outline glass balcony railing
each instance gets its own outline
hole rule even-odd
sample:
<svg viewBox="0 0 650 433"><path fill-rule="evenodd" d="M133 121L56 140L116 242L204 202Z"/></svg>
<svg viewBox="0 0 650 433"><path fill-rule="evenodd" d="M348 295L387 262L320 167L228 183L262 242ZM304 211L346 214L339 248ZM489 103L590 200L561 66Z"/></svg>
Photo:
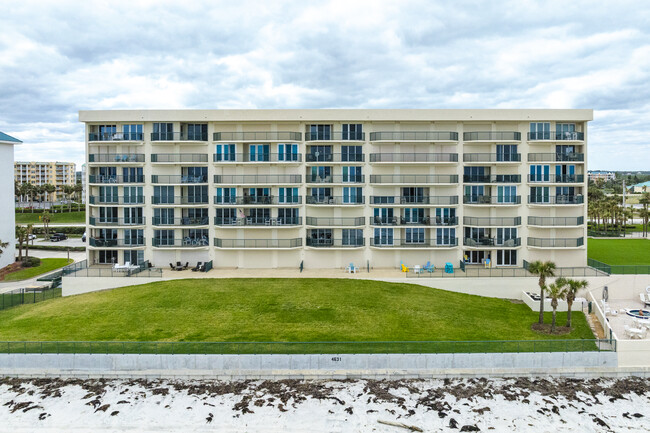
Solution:
<svg viewBox="0 0 650 433"><path fill-rule="evenodd" d="M145 217L132 217L128 218L114 217L94 217L90 216L89 219L89 224L93 226L104 226L109 225L126 226L141 225L145 225Z"/></svg>
<svg viewBox="0 0 650 433"><path fill-rule="evenodd" d="M269 226L273 227L282 226L295 226L302 225L302 217L214 217L214 224L218 226Z"/></svg>
<svg viewBox="0 0 650 433"><path fill-rule="evenodd" d="M521 217L477 217L463 216L463 224L468 226L489 227L502 226L507 227L518 226L522 224L522 220Z"/></svg>
<svg viewBox="0 0 650 433"><path fill-rule="evenodd" d="M144 137L144 133L130 133L114 132L112 133L89 133L89 141L143 141Z"/></svg>
<svg viewBox="0 0 650 433"><path fill-rule="evenodd" d="M151 154L151 162L154 163L208 163L208 154L192 153L162 153L160 154Z"/></svg>
<svg viewBox="0 0 650 433"><path fill-rule="evenodd" d="M123 239L109 239L90 237L89 240L89 246L94 247L136 247L145 246L145 241L144 237L135 237Z"/></svg>
<svg viewBox="0 0 650 433"><path fill-rule="evenodd" d="M578 204L584 204L584 197L581 195L558 195L554 196L534 195L528 195L528 204L547 204L560 205L565 204L569 205Z"/></svg>
<svg viewBox="0 0 650 433"><path fill-rule="evenodd" d="M521 133L514 131L476 131L474 132L464 132L463 137L464 141L521 141Z"/></svg>
<svg viewBox="0 0 650 433"><path fill-rule="evenodd" d="M584 237L574 238L542 238L528 237L527 242L528 246L543 248L575 248L580 247L584 245Z"/></svg>
<svg viewBox="0 0 650 433"><path fill-rule="evenodd" d="M466 204L491 205L505 205L503 206L521 204L521 196L500 196L478 195L464 195L463 198L463 203Z"/></svg>
<svg viewBox="0 0 650 433"><path fill-rule="evenodd" d="M364 162L365 158L364 154L337 153L326 153L312 152L305 155L306 162L310 163L315 162L349 162L351 163Z"/></svg>
<svg viewBox="0 0 650 433"><path fill-rule="evenodd" d="M451 131L382 131L380 132L374 132L370 133L370 141L458 141L458 133Z"/></svg>
<svg viewBox="0 0 650 433"><path fill-rule="evenodd" d="M370 238L370 245L379 248L448 248L458 246L458 238L427 239L405 239L389 238L385 239L377 238Z"/></svg>
<svg viewBox="0 0 650 433"><path fill-rule="evenodd" d="M495 246L508 248L509 247L517 247L521 246L521 238L510 238L512 239L494 238L483 237L481 238L464 238L464 245L470 247L491 247Z"/></svg>
<svg viewBox="0 0 650 433"><path fill-rule="evenodd" d="M463 175L463 183L521 183L521 175L508 174L506 175Z"/></svg>
<svg viewBox="0 0 650 433"><path fill-rule="evenodd" d="M152 132L151 135L151 141L208 141L208 137L207 133L168 132Z"/></svg>
<svg viewBox="0 0 650 433"><path fill-rule="evenodd" d="M365 217L344 217L340 218L320 217L306 217L306 225L315 226L360 226L365 225Z"/></svg>
<svg viewBox="0 0 650 433"><path fill-rule="evenodd" d="M359 205L364 204L364 196L320 196L316 197L312 196L306 196L306 204L309 205Z"/></svg>
<svg viewBox="0 0 650 433"><path fill-rule="evenodd" d="M286 175L278 174L276 175L214 175L214 183L219 184L231 185L250 184L266 184L281 185L302 183L302 175Z"/></svg>
<svg viewBox="0 0 650 433"><path fill-rule="evenodd" d="M152 183L157 184L197 184L208 183L208 178L207 174L205 175L151 175Z"/></svg>
<svg viewBox="0 0 650 433"><path fill-rule="evenodd" d="M306 237L306 246L314 248L358 248L363 247L365 243L363 238L340 239L326 238L314 238Z"/></svg>
<svg viewBox="0 0 650 433"><path fill-rule="evenodd" d="M145 196L89 196L88 198L89 204L94 205L136 205L145 203Z"/></svg>
<svg viewBox="0 0 650 433"><path fill-rule="evenodd" d="M541 174L534 174L536 175L528 174L528 183L546 183L544 182L552 183L584 183L584 175L580 174L573 174L571 175L567 174L559 175L549 174L545 175Z"/></svg>
<svg viewBox="0 0 650 433"><path fill-rule="evenodd" d="M302 196L283 197L275 196L214 196L214 204L226 204L249 205L298 205L302 203Z"/></svg>
<svg viewBox="0 0 650 433"><path fill-rule="evenodd" d="M561 153L557 152L555 153L528 153L528 161L531 162L584 162L584 153Z"/></svg>
<svg viewBox="0 0 650 433"><path fill-rule="evenodd" d="M454 153L372 153L370 156L370 162L373 163L449 163L458 162L458 154Z"/></svg>
<svg viewBox="0 0 650 433"><path fill-rule="evenodd" d="M209 246L209 239L205 236L200 237L186 237L178 239L158 238L152 238L152 245L157 248L201 248Z"/></svg>
<svg viewBox="0 0 650 433"><path fill-rule="evenodd" d="M156 226L194 226L209 225L209 219L206 215L206 217L188 217L174 218L152 217L152 224Z"/></svg>
<svg viewBox="0 0 650 433"><path fill-rule="evenodd" d="M302 162L302 154L298 153L264 153L260 154L240 153L227 153L225 154L222 153L218 154L213 154L213 162L224 163L246 163L250 162L261 163L268 162L283 163Z"/></svg>
<svg viewBox="0 0 650 433"><path fill-rule="evenodd" d="M209 200L208 196L151 196L152 204L155 205L204 205L209 204Z"/></svg>
<svg viewBox="0 0 650 433"><path fill-rule="evenodd" d="M384 226L382 225L396 226L454 226L458 224L458 217L427 217L412 219L408 219L404 217L385 217L375 216L370 219L370 224L376 226Z"/></svg>
<svg viewBox="0 0 650 433"><path fill-rule="evenodd" d="M510 153L506 154L502 153L463 153L463 162L483 162L504 163L521 162L521 154L517 153Z"/></svg>
<svg viewBox="0 0 650 433"><path fill-rule="evenodd" d="M365 141L365 133L361 132L349 132L334 131L330 132L305 132L305 141Z"/></svg>
<svg viewBox="0 0 650 433"><path fill-rule="evenodd" d="M302 141L302 133L298 132L284 131L259 131L257 132L215 132L213 135L213 141L263 141L261 142L270 141L287 141L291 142Z"/></svg>
<svg viewBox="0 0 650 433"><path fill-rule="evenodd" d="M89 163L145 163L145 154L128 154L107 153L105 154L89 154Z"/></svg>
<svg viewBox="0 0 650 433"><path fill-rule="evenodd" d="M89 175L89 183L111 184L132 183L144 183L144 175L125 175L127 176L119 175Z"/></svg>
<svg viewBox="0 0 650 433"><path fill-rule="evenodd" d="M370 196L370 205L398 204L405 205L455 205L459 203L458 196Z"/></svg>
<svg viewBox="0 0 650 433"><path fill-rule="evenodd" d="M297 248L302 246L302 238L280 239L234 239L214 238L214 246L217 248L238 248L242 249L255 248L275 249L290 248Z"/></svg>
<svg viewBox="0 0 650 433"><path fill-rule="evenodd" d="M542 140L551 141L584 141L584 132L568 131L545 131L543 132L529 132L527 136L529 141L538 141Z"/></svg>
<svg viewBox="0 0 650 433"><path fill-rule="evenodd" d="M443 174L439 175L411 174L405 174L401 175L370 175L370 183L386 183L409 184L423 184L458 183L458 175L447 175Z"/></svg>
<svg viewBox="0 0 650 433"><path fill-rule="evenodd" d="M546 217L528 216L528 225L541 226L553 227L570 226L578 226L584 224L584 216L572 217Z"/></svg>
<svg viewBox="0 0 650 433"><path fill-rule="evenodd" d="M307 174L306 177L306 183L315 183L319 184L324 183L365 183L365 175L336 175L322 176Z"/></svg>

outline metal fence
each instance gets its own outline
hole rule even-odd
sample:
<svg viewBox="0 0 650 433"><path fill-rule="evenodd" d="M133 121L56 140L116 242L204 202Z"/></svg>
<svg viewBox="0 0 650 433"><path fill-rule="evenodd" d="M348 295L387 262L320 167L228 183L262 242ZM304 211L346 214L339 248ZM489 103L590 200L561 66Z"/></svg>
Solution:
<svg viewBox="0 0 650 433"><path fill-rule="evenodd" d="M498 278L507 277L537 277L527 270L527 262L524 261L524 267L494 267L486 268L481 265L474 265L464 264L459 268L454 268L454 273L446 273L444 267L437 267L431 272L422 268L416 273L412 267L409 267L409 271L406 275L407 278L471 278L494 277ZM589 267L571 267L555 268L555 277L590 277L607 276L607 273L599 269L587 266Z"/></svg>
<svg viewBox="0 0 650 433"><path fill-rule="evenodd" d="M47 285L47 287L36 289L23 288L0 294L0 310L2 310L16 306L26 304L32 304L46 300L61 297L61 287L51 289L52 285Z"/></svg>
<svg viewBox="0 0 650 433"><path fill-rule="evenodd" d="M398 341L324 342L128 342L52 341L28 342L24 341L0 342L0 353L17 354L171 354L347 354L398 353L433 354L444 353L500 353L569 352L616 351L616 339L597 340L593 339L549 339L544 340L466 341Z"/></svg>
<svg viewBox="0 0 650 433"><path fill-rule="evenodd" d="M608 274L650 274L650 265L611 265L589 258L588 259L588 266L597 269L602 272Z"/></svg>

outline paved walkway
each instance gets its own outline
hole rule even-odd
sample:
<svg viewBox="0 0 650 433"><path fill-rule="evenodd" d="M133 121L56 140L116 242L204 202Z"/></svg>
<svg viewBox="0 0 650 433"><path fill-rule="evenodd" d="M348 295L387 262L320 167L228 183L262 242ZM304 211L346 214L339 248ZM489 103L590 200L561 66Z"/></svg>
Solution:
<svg viewBox="0 0 650 433"><path fill-rule="evenodd" d="M44 275L42 274L30 279L18 281L6 282L0 282L0 293L5 293L10 291L27 287L33 285L39 285L43 283L36 280ZM67 252L65 251L30 250L30 256L42 258L67 258ZM70 258L75 262L85 260L86 256L85 252L70 252Z"/></svg>

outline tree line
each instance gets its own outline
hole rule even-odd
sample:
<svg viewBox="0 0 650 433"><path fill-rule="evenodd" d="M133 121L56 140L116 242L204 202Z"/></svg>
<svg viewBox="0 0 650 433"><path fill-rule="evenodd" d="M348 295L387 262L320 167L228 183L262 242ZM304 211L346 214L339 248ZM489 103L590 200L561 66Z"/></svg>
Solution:
<svg viewBox="0 0 650 433"><path fill-rule="evenodd" d="M29 183L15 183L15 193L16 201L19 201L21 197L25 197L29 198L30 206L33 212L35 200L40 202L47 198L51 208L52 204L52 194L57 191L57 187L51 184L36 185ZM81 193L83 189L81 182L74 185L64 185L61 187L61 191L68 201L68 210L72 211L72 199L75 198L77 202L81 201ZM21 211L24 212L24 207Z"/></svg>
<svg viewBox="0 0 650 433"><path fill-rule="evenodd" d="M588 190L588 218L595 231L610 232L621 232L625 230L627 223L637 216L642 220L643 235L647 236L650 217L650 192L644 192L638 202L644 207L639 209L629 208L623 208L622 203L622 196L616 195L607 195L596 185L591 185Z"/></svg>

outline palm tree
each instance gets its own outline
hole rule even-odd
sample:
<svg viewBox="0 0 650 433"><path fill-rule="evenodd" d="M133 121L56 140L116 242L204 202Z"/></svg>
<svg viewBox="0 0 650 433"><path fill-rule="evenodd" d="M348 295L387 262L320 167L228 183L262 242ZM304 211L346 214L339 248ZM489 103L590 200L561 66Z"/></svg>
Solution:
<svg viewBox="0 0 650 433"><path fill-rule="evenodd" d="M25 256L26 258L29 257L29 238L33 231L33 224L28 224L26 228L27 234L27 240L25 250Z"/></svg>
<svg viewBox="0 0 650 433"><path fill-rule="evenodd" d="M20 185L21 205L22 213L24 213L24 205L22 205L22 203L23 199L27 197L29 193L30 189L30 184L28 183L22 183Z"/></svg>
<svg viewBox="0 0 650 433"><path fill-rule="evenodd" d="M529 265L528 271L534 275L539 275L540 297L540 301L539 324L543 324L544 318L544 294L546 278L549 277L553 277L556 266L554 262L549 261L543 262L538 260L531 263Z"/></svg>
<svg viewBox="0 0 650 433"><path fill-rule="evenodd" d="M72 209L71 202L71 195L74 194L75 190L74 191L74 186L70 185L63 185L62 190L67 199L69 207L69 212L71 212L71 207Z"/></svg>
<svg viewBox="0 0 650 433"><path fill-rule="evenodd" d="M43 223L44 227L45 240L49 238L49 232L50 214L47 210L43 212L41 219Z"/></svg>
<svg viewBox="0 0 650 433"><path fill-rule="evenodd" d="M4 249L9 245L9 242L4 242L0 240L0 256L4 253Z"/></svg>
<svg viewBox="0 0 650 433"><path fill-rule="evenodd" d="M48 183L48 184L43 185L43 189L46 194L47 192L47 197L50 204L50 208L52 208L52 194L56 191L56 187L53 185Z"/></svg>
<svg viewBox="0 0 650 433"><path fill-rule="evenodd" d="M17 225L15 229L16 233L16 237L18 242L19 254L19 258L18 256L19 261L22 260L22 246L25 241L27 238L27 229L26 227L21 225Z"/></svg>
<svg viewBox="0 0 650 433"><path fill-rule="evenodd" d="M644 191L643 196L639 199L639 203L643 205L643 213L641 216L643 219L643 232L644 238L648 233L648 205L650 205L650 193L645 192L647 186L644 186Z"/></svg>
<svg viewBox="0 0 650 433"><path fill-rule="evenodd" d="M558 304L558 299L563 299L565 295L565 289L563 285L560 285L562 279L558 279L556 282L549 284L546 288L548 295L551 300L552 314L552 318L551 333L555 333L556 321L556 311Z"/></svg>
<svg viewBox="0 0 650 433"><path fill-rule="evenodd" d="M80 210L81 199L83 188L83 186L81 182L77 182L73 187L75 192L77 204L78 204L77 209L79 212Z"/></svg>
<svg viewBox="0 0 650 433"><path fill-rule="evenodd" d="M565 287L565 297L567 304L567 322L566 326L570 328L571 326L571 319L572 305L575 300L576 295L579 291L588 287L588 282L585 280L577 280L561 277L556 280L556 284Z"/></svg>

